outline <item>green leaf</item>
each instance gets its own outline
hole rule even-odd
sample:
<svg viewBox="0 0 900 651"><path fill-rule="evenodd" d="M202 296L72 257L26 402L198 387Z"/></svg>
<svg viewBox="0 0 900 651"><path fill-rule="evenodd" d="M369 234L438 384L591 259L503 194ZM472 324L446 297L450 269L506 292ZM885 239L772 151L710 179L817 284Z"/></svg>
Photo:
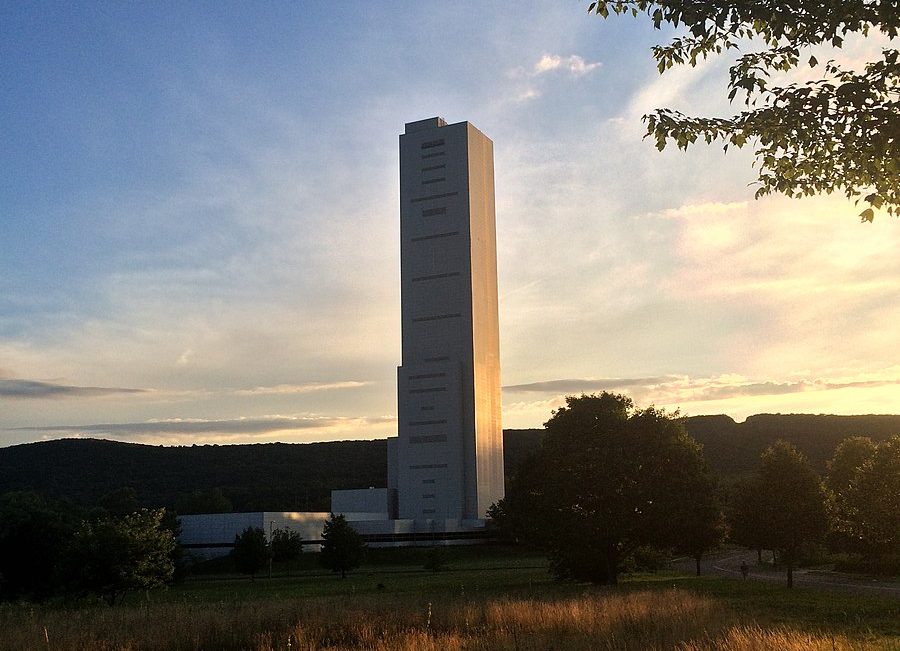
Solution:
<svg viewBox="0 0 900 651"><path fill-rule="evenodd" d="M872 223L874 220L874 212L872 208L867 208L859 214L860 219L861 217L861 222L867 222Z"/></svg>

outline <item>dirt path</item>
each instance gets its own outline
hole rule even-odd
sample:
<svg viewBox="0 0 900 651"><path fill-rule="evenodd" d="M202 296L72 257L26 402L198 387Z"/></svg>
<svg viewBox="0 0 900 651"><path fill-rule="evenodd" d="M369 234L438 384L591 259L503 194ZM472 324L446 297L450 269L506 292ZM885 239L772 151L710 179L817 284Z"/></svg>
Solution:
<svg viewBox="0 0 900 651"><path fill-rule="evenodd" d="M827 589L900 598L900 581L814 569L794 569L794 585L798 587L818 587ZM749 567L748 580L761 580L786 584L786 570L757 565L757 552L749 550L737 550L716 554L701 560L701 572L741 580L741 563L746 562ZM693 559L679 559L673 562L673 567L682 571L694 573L696 569Z"/></svg>

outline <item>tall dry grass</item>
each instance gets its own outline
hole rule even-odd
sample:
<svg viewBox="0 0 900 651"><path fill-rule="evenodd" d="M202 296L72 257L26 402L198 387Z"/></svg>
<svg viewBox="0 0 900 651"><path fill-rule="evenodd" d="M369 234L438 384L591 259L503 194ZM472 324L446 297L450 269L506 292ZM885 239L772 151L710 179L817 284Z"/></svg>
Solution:
<svg viewBox="0 0 900 651"><path fill-rule="evenodd" d="M391 595L215 604L171 604L68 610L8 607L0 610L0 649L61 651L94 649L102 651L212 650L369 651L535 651L542 650L753 651L888 651L891 641L861 641L781 629L766 629L740 621L739 616L712 599L673 589L662 591L592 593L580 597L555 600L515 599L429 603L408 595L395 599Z"/></svg>

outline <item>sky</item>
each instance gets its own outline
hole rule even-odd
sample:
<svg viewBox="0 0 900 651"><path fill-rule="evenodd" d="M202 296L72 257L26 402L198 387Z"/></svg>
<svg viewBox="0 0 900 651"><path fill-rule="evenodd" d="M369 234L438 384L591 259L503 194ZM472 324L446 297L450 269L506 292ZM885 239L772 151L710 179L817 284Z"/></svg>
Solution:
<svg viewBox="0 0 900 651"><path fill-rule="evenodd" d="M494 141L504 428L540 427L568 395L609 390L686 415L727 414L739 421L754 413L900 413L900 220L881 214L861 225L858 206L840 196L754 199L753 153L703 146L660 152L643 135L641 116L662 105L701 115L727 115L727 57L659 75L649 48L673 36L642 19L590 17L586 1L522 3L439 2L5 2L0 11L0 446L65 437L90 437L166 445L378 439L396 434L396 368L400 361L398 138L406 123L435 116L471 122ZM882 42L853 38L832 57L850 63L865 61Z"/></svg>

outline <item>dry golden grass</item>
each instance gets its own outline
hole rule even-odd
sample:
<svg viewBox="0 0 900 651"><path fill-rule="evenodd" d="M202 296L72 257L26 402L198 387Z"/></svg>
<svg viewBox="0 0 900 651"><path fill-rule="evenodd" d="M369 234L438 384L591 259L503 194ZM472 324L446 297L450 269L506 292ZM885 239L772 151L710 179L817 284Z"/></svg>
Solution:
<svg viewBox="0 0 900 651"><path fill-rule="evenodd" d="M18 649L128 651L245 649L251 651L289 650L294 651L536 651L540 650L753 651L888 651L891 641L864 641L799 632L784 628L765 629L743 621L720 602L682 590L670 589L620 593L612 591L556 600L498 599L468 602L459 599L440 604L421 603L415 596L372 595L360 597L276 600L227 604L164 604L109 608L101 607L70 610L7 608L0 611L0 649Z"/></svg>

